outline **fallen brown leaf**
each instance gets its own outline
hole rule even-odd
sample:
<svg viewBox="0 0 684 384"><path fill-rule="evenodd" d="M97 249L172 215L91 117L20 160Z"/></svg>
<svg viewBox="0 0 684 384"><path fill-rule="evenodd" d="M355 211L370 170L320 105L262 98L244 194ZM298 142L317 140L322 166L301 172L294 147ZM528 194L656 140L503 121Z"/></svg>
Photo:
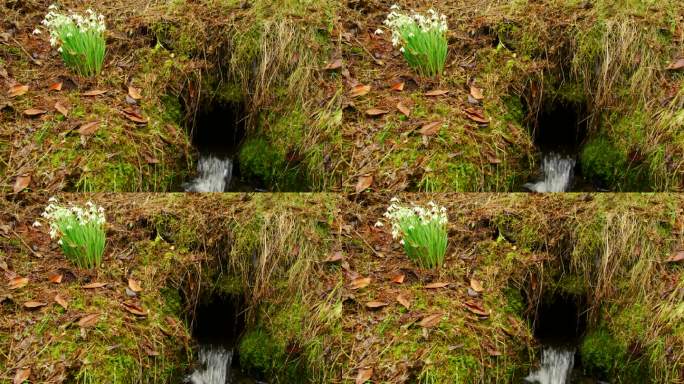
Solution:
<svg viewBox="0 0 684 384"><path fill-rule="evenodd" d="M350 289L355 290L363 288L369 285L371 281L371 277L367 277L363 278L358 278L353 280L350 285Z"/></svg>
<svg viewBox="0 0 684 384"><path fill-rule="evenodd" d="M28 284L29 280L28 278L24 277L15 277L8 282L9 290L12 290L22 288Z"/></svg>
<svg viewBox="0 0 684 384"><path fill-rule="evenodd" d="M388 303L377 301L371 301L366 303L366 307L370 309L375 309L384 307L388 305Z"/></svg>
<svg viewBox="0 0 684 384"><path fill-rule="evenodd" d="M439 90L432 90L425 93L425 96L429 96L431 97L436 96L440 96L448 94L450 92L447 90L441 90L437 89Z"/></svg>
<svg viewBox="0 0 684 384"><path fill-rule="evenodd" d="M473 85L471 85L470 90L470 95L475 99L479 101L484 99L484 97L481 89Z"/></svg>
<svg viewBox="0 0 684 384"><path fill-rule="evenodd" d="M484 290L482 284L477 280L473 278L471 278L470 283L470 287L476 292L481 292Z"/></svg>
<svg viewBox="0 0 684 384"><path fill-rule="evenodd" d="M424 287L427 289L436 289L445 287L449 285L451 283L439 282L435 282L433 283L428 284Z"/></svg>
<svg viewBox="0 0 684 384"><path fill-rule="evenodd" d="M358 85L354 87L353 87L350 92L350 96L353 98L363 96L369 93L371 89L371 85Z"/></svg>
<svg viewBox="0 0 684 384"><path fill-rule="evenodd" d="M15 194L20 192L27 188L30 184L31 180L31 175L29 174L26 174L22 175L18 175L13 186L13 191Z"/></svg>
<svg viewBox="0 0 684 384"><path fill-rule="evenodd" d="M333 263L336 262L340 261L344 259L343 253L340 251L336 251L327 258L326 258L325 262Z"/></svg>
<svg viewBox="0 0 684 384"><path fill-rule="evenodd" d="M100 90L94 89L96 90L90 90L83 93L83 96L87 96L90 97L102 95L108 92L104 90Z"/></svg>
<svg viewBox="0 0 684 384"><path fill-rule="evenodd" d="M141 89L133 86L129 86L128 89L128 95L135 100L140 100L142 97L141 93Z"/></svg>
<svg viewBox="0 0 684 384"><path fill-rule="evenodd" d="M679 70L684 69L684 58L680 58L672 62L667 68L669 70Z"/></svg>
<svg viewBox="0 0 684 384"><path fill-rule="evenodd" d="M372 376L373 372L373 368L361 368L363 369L359 369L357 376L355 380L355 384L363 384L370 380Z"/></svg>
<svg viewBox="0 0 684 384"><path fill-rule="evenodd" d="M411 111L408 107L407 107L401 102L399 102L396 107L397 107L398 110L407 117L410 117Z"/></svg>
<svg viewBox="0 0 684 384"><path fill-rule="evenodd" d="M437 134L438 134L441 129L442 125L442 121L436 121L438 122L433 122L423 125L419 131L421 135L426 136L433 136Z"/></svg>
<svg viewBox="0 0 684 384"><path fill-rule="evenodd" d="M65 117L68 117L69 110L64 106L61 102L57 101L54 106L55 109Z"/></svg>
<svg viewBox="0 0 684 384"><path fill-rule="evenodd" d="M23 114L28 117L34 117L42 115L46 113L47 113L47 111L42 109L30 108L23 111Z"/></svg>
<svg viewBox="0 0 684 384"><path fill-rule="evenodd" d="M403 91L405 84L404 82L398 82L394 84L393 84L390 89L394 91Z"/></svg>
<svg viewBox="0 0 684 384"><path fill-rule="evenodd" d="M441 322L443 315L442 313L436 313L438 314L434 314L426 316L418 323L418 325L425 328L429 328L433 327L437 325Z"/></svg>
<svg viewBox="0 0 684 384"><path fill-rule="evenodd" d="M100 314L95 313L97 314L90 314L82 317L78 322L79 327L84 328L88 328L93 326L96 325L99 320Z"/></svg>
<svg viewBox="0 0 684 384"><path fill-rule="evenodd" d="M410 310L410 301L402 295L401 294L396 297L397 302L398 302L408 310L409 308Z"/></svg>
<svg viewBox="0 0 684 384"><path fill-rule="evenodd" d="M129 109L122 110L122 112L126 118L136 123L141 124L147 124L148 120L145 118L139 113L134 110L129 108Z"/></svg>
<svg viewBox="0 0 684 384"><path fill-rule="evenodd" d="M667 259L667 262L672 262L672 263L684 261L684 250L678 250Z"/></svg>
<svg viewBox="0 0 684 384"><path fill-rule="evenodd" d="M50 91L61 91L63 83L61 82L56 82L52 84L51 84L48 89Z"/></svg>
<svg viewBox="0 0 684 384"><path fill-rule="evenodd" d="M463 112L465 112L467 117L471 120L481 124L488 124L489 122L490 121L486 118L481 110L473 108L468 108Z"/></svg>
<svg viewBox="0 0 684 384"><path fill-rule="evenodd" d="M342 59L338 59L340 58L330 61L324 68L326 70L334 70L338 69L342 67L343 63Z"/></svg>
<svg viewBox="0 0 684 384"><path fill-rule="evenodd" d="M68 309L68 304L65 299L64 299L58 294L54 296L54 301L65 309L65 310Z"/></svg>
<svg viewBox="0 0 684 384"><path fill-rule="evenodd" d="M141 292L142 290L141 286L140 286L139 282L132 278L129 278L128 281L128 287L133 291L137 293Z"/></svg>
<svg viewBox="0 0 684 384"><path fill-rule="evenodd" d="M381 116L386 114L390 112L389 111L375 108L372 108L365 111L366 115L373 117Z"/></svg>
<svg viewBox="0 0 684 384"><path fill-rule="evenodd" d="M391 281L394 283L401 284L403 283L405 276L405 275L401 273L392 277Z"/></svg>
<svg viewBox="0 0 684 384"><path fill-rule="evenodd" d="M373 181L373 176L369 174L365 175L360 176L355 187L355 189L356 193L360 193L364 191L370 187L372 185Z"/></svg>
<svg viewBox="0 0 684 384"><path fill-rule="evenodd" d="M23 369L18 369L15 375L13 380L13 384L22 384L29 379L31 373L31 369L30 368L27 368Z"/></svg>
<svg viewBox="0 0 684 384"><path fill-rule="evenodd" d="M48 276L48 280L52 283L56 284L60 284L62 280L63 276L64 275L57 273L53 273L55 274L51 274Z"/></svg>
<svg viewBox="0 0 684 384"><path fill-rule="evenodd" d="M82 286L82 288L87 289L92 289L101 288L107 285L109 283L105 283L96 282L92 283Z"/></svg>
<svg viewBox="0 0 684 384"><path fill-rule="evenodd" d="M29 85L15 85L11 87L10 86L8 93L9 97L11 98L23 95L27 93L29 89Z"/></svg>
<svg viewBox="0 0 684 384"><path fill-rule="evenodd" d="M147 316L148 313L143 308L138 305L130 303L123 303L124 308L129 312L137 316Z"/></svg>
<svg viewBox="0 0 684 384"><path fill-rule="evenodd" d="M100 122L98 121L93 121L81 125L78 130L79 134L83 136L89 136L95 133L99 128Z"/></svg>
<svg viewBox="0 0 684 384"><path fill-rule="evenodd" d="M466 302L464 304L466 308L467 309L471 312L477 315L482 316L488 317L489 316L489 312L484 309L481 305L473 302Z"/></svg>
<svg viewBox="0 0 684 384"><path fill-rule="evenodd" d="M23 304L25 308L32 309L33 309L45 306L47 305L47 303L34 301L28 301Z"/></svg>

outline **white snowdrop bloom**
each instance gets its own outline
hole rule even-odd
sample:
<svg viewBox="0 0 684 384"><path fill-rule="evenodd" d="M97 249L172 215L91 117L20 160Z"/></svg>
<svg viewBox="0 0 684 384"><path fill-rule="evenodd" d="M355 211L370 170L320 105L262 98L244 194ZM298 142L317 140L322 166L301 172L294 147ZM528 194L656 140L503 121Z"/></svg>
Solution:
<svg viewBox="0 0 684 384"><path fill-rule="evenodd" d="M43 225L38 221L37 220L33 222L32 227L40 227Z"/></svg>
<svg viewBox="0 0 684 384"><path fill-rule="evenodd" d="M378 228L383 227L384 227L384 224L380 221L378 221L373 225Z"/></svg>
<svg viewBox="0 0 684 384"><path fill-rule="evenodd" d="M32 32L33 35L39 35L43 32L38 28L35 28Z"/></svg>
<svg viewBox="0 0 684 384"><path fill-rule="evenodd" d="M377 29L374 33L376 35L383 35L384 33L385 32L381 29Z"/></svg>

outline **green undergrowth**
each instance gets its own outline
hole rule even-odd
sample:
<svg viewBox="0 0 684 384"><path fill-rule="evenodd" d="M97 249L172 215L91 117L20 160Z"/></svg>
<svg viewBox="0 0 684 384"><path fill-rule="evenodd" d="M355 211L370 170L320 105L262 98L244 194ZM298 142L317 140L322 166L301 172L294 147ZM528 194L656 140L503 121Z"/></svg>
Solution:
<svg viewBox="0 0 684 384"><path fill-rule="evenodd" d="M383 229L371 228L386 209L384 199L378 204L350 201L333 194L142 195L136 200L116 195L70 196L76 200L90 199L105 207L108 216L110 243L102 271L90 272L73 269L60 254L40 244L48 239L46 232L24 240L36 242L44 258L35 258L18 238L0 236L0 257L17 275L30 277L30 283L0 303L0 346L33 338L27 350L38 352L29 364L34 370L32 380L44 380L64 363L66 375L75 382L167 382L188 372L194 356L188 320L197 301L215 294L240 296L247 325L237 346L241 367L252 375L278 383L321 382L353 382L360 368L373 368L373 382L517 382L538 362L538 345L533 336L533 321L539 301L563 294L586 304L587 328L579 346L581 367L590 375L626 383L647 380L663 383L681 381L683 333L681 296L684 280L680 265L664 262L680 243L682 226L682 201L677 195L645 194L573 195L438 195L428 197L449 208L450 241L444 268L423 271L411 263ZM128 277L138 280L143 289L139 303L149 315L137 318L122 307ZM6 202L0 204L0 218L8 218L9 207L29 226L44 204L31 209ZM42 275L56 268L68 268L77 278L54 286ZM89 313L101 313L100 321L82 332L74 322ZM13 372L18 369L15 352L0 356L0 365ZM20 306L29 299L52 303L32 312ZM353 278L370 276L369 286L351 290ZM51 301L57 291L70 303L66 311ZM81 286L94 281L109 283L103 288L88 291ZM468 289L475 279L483 289L476 298ZM476 315L466 303L480 305L488 316ZM406 275L401 285L389 281L399 270ZM440 320L430 326L419 325L430 314ZM396 301L399 293L411 302L408 310ZM376 310L365 307L371 300L388 304ZM448 282L446 287L428 290L427 283ZM339 251L343 261L323 262ZM415 194L416 204L429 199Z"/></svg>
<svg viewBox="0 0 684 384"><path fill-rule="evenodd" d="M587 110L588 135L579 160L583 174L598 186L620 191L679 190L682 185L682 173L678 171L681 145L682 139L676 128L681 122L681 91L677 91L682 76L665 69L681 52L681 15L684 6L679 2L638 0L617 4L610 1L596 1L586 8L579 2L569 0L539 4L517 2L504 6L508 16L493 27L501 43L498 49L514 53L515 57L510 59L530 75L527 79L533 88L516 86L516 80L509 83L518 90L526 89L529 104L547 97L559 97L581 103ZM543 74L537 70L540 63L546 63ZM561 21L550 15L561 15Z"/></svg>

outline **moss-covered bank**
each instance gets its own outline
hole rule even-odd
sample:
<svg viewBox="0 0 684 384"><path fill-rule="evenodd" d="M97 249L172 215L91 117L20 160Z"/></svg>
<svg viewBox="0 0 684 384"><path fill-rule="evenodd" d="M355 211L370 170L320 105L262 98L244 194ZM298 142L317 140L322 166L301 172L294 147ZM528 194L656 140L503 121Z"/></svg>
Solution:
<svg viewBox="0 0 684 384"><path fill-rule="evenodd" d="M99 3L96 9L106 15L110 32L107 67L97 79L78 79L64 68L44 37L30 34L47 9L41 1L8 2L9 19L17 20L8 44L0 46L0 64L7 72L6 85L29 84L29 93L3 101L2 143L0 147L3 190L9 190L18 175L31 175L30 190L173 191L194 172L195 151L190 146L190 131L199 108L213 103L238 102L245 106L246 140L238 155L244 179L275 190L354 190L360 175L373 175L373 190L474 191L512 191L538 174L539 150L533 136L540 110L545 104L561 102L581 107L587 131L579 157L582 174L597 187L618 190L680 190L682 183L682 73L666 69L681 53L684 40L681 2L638 0L626 2L598 1L590 4L574 1L511 2L498 0L456 1L440 6L450 20L448 66L440 79L417 78L383 35L375 35L389 9L382 1L347 2L311 1L155 1L122 5L115 0ZM100 130L83 140L73 128L94 120L100 121ZM436 120L444 123L435 138L415 133L421 125ZM143 98L133 107L125 102L129 84L142 90ZM149 122L145 125L132 123L122 111L133 108ZM348 91L358 83L371 86L369 94L353 98ZM467 100L471 85L482 91L485 99L475 105ZM29 107L47 110L45 115L30 120L22 112ZM390 112L379 118L369 118L364 112L373 107ZM71 111L66 119L52 108L58 100ZM482 113L490 123L477 125L467 114ZM91 88L108 91L99 97L82 96ZM399 102L411 110L410 118L395 111ZM425 95L436 88L450 92L437 98ZM47 90L56 80L64 84L61 92ZM63 6L80 10L80 5L66 0ZM404 91L393 91L391 85L405 83ZM419 4L398 4L423 10ZM39 58L31 61L26 51Z"/></svg>
<svg viewBox="0 0 684 384"><path fill-rule="evenodd" d="M28 285L2 293L0 332L2 382L11 380L19 368L31 368L31 380L45 382L171 382L190 370L194 348L189 326L197 299L215 294L242 296L247 324L237 349L242 369L275 382L353 382L360 369L373 369L372 382L515 382L528 373L539 354L533 326L540 300L560 294L580 299L587 324L579 346L581 367L589 374L622 383L647 379L664 383L682 381L682 347L684 340L681 324L682 267L666 261L682 244L682 201L677 195L631 195L503 196L454 194L431 197L448 208L450 241L445 266L436 270L421 270L409 261L387 231L373 226L389 203L384 196L372 195L356 203L337 195L136 195L63 195L60 199L78 201L92 199L107 209L109 243L103 267L96 271L80 270L67 263L42 227L32 227L47 199L42 197L1 204L0 265L8 278L28 277ZM125 288L132 277L144 288L139 297L126 297ZM122 303L139 305L148 315L135 316ZM472 278L485 288L479 295L468 294ZM99 314L94 326L78 324L88 314ZM22 306L28 301L43 302L47 305L31 311ZM369 285L355 289L351 281L368 276ZM423 326L420 321L435 314L438 320L434 326ZM94 281L108 284L101 288L84 290L83 286ZM372 300L388 305L375 311L365 306ZM69 304L66 310L53 301L58 293ZM51 283L47 277L55 273L63 276L60 284ZM403 195L403 200L424 201L427 196ZM436 281L449 284L437 289L426 287ZM396 301L398 294L408 301L408 309ZM402 283L392 282L402 274Z"/></svg>

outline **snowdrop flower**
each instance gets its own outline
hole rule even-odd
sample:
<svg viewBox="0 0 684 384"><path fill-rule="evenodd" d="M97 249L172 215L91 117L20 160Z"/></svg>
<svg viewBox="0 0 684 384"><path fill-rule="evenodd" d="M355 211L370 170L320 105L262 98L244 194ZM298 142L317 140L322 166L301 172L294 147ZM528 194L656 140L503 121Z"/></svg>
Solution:
<svg viewBox="0 0 684 384"><path fill-rule="evenodd" d="M40 227L43 225L38 221L37 220L33 222L32 227Z"/></svg>
<svg viewBox="0 0 684 384"><path fill-rule="evenodd" d="M43 32L38 28L35 28L32 32L33 35L39 35Z"/></svg>
<svg viewBox="0 0 684 384"><path fill-rule="evenodd" d="M378 29L373 33L376 35L380 35L384 34L384 31L382 29Z"/></svg>

